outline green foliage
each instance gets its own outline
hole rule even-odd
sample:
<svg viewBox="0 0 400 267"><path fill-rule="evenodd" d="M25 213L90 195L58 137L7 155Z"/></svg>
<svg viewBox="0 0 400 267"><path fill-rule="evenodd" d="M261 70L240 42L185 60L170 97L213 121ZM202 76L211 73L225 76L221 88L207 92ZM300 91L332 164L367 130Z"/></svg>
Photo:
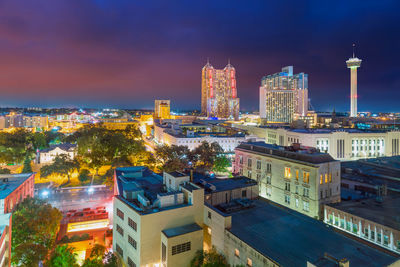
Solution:
<svg viewBox="0 0 400 267"><path fill-rule="evenodd" d="M74 235L69 238L68 236L65 236L60 239L60 243L64 244L69 243L83 241L88 240L90 239L90 235L86 233L79 236L80 235Z"/></svg>
<svg viewBox="0 0 400 267"><path fill-rule="evenodd" d="M118 259L113 252L108 252L106 254L106 249L103 245L97 244L95 244L92 249L90 256L84 262L82 266L83 267L116 267L120 266L119 263Z"/></svg>
<svg viewBox="0 0 400 267"><path fill-rule="evenodd" d="M80 168L79 167L79 162L75 159L70 159L70 157L66 154L62 154L56 156L52 164L43 166L40 170L41 176L44 177L51 176L49 175L56 174L62 176L66 176L68 179L68 183L70 182L70 178L73 172Z"/></svg>
<svg viewBox="0 0 400 267"><path fill-rule="evenodd" d="M57 233L58 232L62 215L58 210L45 202L41 200L32 198L27 198L17 205L12 217L12 264L18 266L37 266L39 261L43 260L47 255L49 250L54 246Z"/></svg>
<svg viewBox="0 0 400 267"><path fill-rule="evenodd" d="M26 156L23 164L23 168L22 173L32 173L31 160L29 157L30 156Z"/></svg>
<svg viewBox="0 0 400 267"><path fill-rule="evenodd" d="M63 142L66 138L64 134L60 132L54 131L46 131L44 134L44 135L47 145L52 144L59 144Z"/></svg>
<svg viewBox="0 0 400 267"><path fill-rule="evenodd" d="M206 142L203 142L202 144L192 151L192 160L195 166L204 168L210 170L211 170L214 165L214 162L221 153L223 153L223 150L220 145L216 142L214 142L210 144Z"/></svg>
<svg viewBox="0 0 400 267"><path fill-rule="evenodd" d="M84 127L75 133L71 138L71 139L76 141L78 145L78 155L82 162L97 172L101 166L112 164L114 166L131 165L130 158L135 156L145 150L144 144L135 128L129 127L124 130L113 130L107 129L101 126L94 126L90 126Z"/></svg>
<svg viewBox="0 0 400 267"><path fill-rule="evenodd" d="M18 129L12 132L0 132L0 163L13 164L18 164L22 162L25 158L27 154L32 154L33 152L32 140L31 138L32 134L28 131L24 129Z"/></svg>
<svg viewBox="0 0 400 267"><path fill-rule="evenodd" d="M225 257L225 256L217 252L215 248L213 247L212 249L208 251L198 250L195 255L195 256L191 261L190 266L193 267L224 267L229 266Z"/></svg>
<svg viewBox="0 0 400 267"><path fill-rule="evenodd" d="M48 147L48 143L44 134L39 132L36 132L32 134L31 138L34 150L35 149L42 149Z"/></svg>
<svg viewBox="0 0 400 267"><path fill-rule="evenodd" d="M62 246L57 246L51 254L50 259L47 263L47 267L75 267L79 266L77 263L76 257L77 255L72 248L67 245L60 245Z"/></svg>
<svg viewBox="0 0 400 267"><path fill-rule="evenodd" d="M79 173L78 179L80 180L78 181L84 182L88 181L90 178L90 171L87 169L81 169Z"/></svg>
<svg viewBox="0 0 400 267"><path fill-rule="evenodd" d="M217 173L225 173L228 171L228 167L231 167L231 161L226 156L220 155L219 157L218 155L214 161L214 164L212 170Z"/></svg>
<svg viewBox="0 0 400 267"><path fill-rule="evenodd" d="M161 165L160 169L167 172L172 171L180 171L189 166L189 158L188 156L190 152L186 146L179 146L173 145L171 146L163 145L156 148L156 159Z"/></svg>
<svg viewBox="0 0 400 267"><path fill-rule="evenodd" d="M10 170L6 168L1 168L0 166L0 174L9 174L12 172Z"/></svg>

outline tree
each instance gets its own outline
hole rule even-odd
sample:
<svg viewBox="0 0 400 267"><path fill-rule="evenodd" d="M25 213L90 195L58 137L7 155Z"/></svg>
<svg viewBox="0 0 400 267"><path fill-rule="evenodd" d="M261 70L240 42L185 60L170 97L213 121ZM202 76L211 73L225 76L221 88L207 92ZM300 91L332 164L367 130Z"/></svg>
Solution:
<svg viewBox="0 0 400 267"><path fill-rule="evenodd" d="M31 138L31 133L25 129L17 129L11 132L0 132L0 163L13 164L17 163L18 164L22 162L27 155L32 155L34 153Z"/></svg>
<svg viewBox="0 0 400 267"><path fill-rule="evenodd" d="M202 144L193 150L191 154L192 160L195 166L200 167L202 167L206 169L211 170L213 166L216 159L223 151L222 147L216 142L214 142L210 144L207 142L203 142Z"/></svg>
<svg viewBox="0 0 400 267"><path fill-rule="evenodd" d="M83 183L89 180L90 178L90 171L87 169L81 169L79 173L78 179Z"/></svg>
<svg viewBox="0 0 400 267"><path fill-rule="evenodd" d="M68 180L67 183L70 183L70 180L72 173L76 171L79 167L79 162L75 159L70 159L70 157L66 154L60 154L62 155L57 155L54 160L50 165L46 165L41 168L40 171L42 177L46 177L51 175L53 174L57 174L61 176L66 176Z"/></svg>
<svg viewBox="0 0 400 267"><path fill-rule="evenodd" d="M173 145L171 146L163 145L159 146L155 149L156 151L156 159L160 165L160 169L167 172L171 171L182 170L189 166L189 159L188 155L190 151L186 146L179 146Z"/></svg>
<svg viewBox="0 0 400 267"><path fill-rule="evenodd" d="M72 267L79 266L76 259L77 254L74 251L72 247L68 247L68 245L58 245L51 254L50 259L47 263L47 267Z"/></svg>
<svg viewBox="0 0 400 267"><path fill-rule="evenodd" d="M41 149L48 147L48 143L44 134L39 132L36 132L32 134L30 138L33 145L34 150Z"/></svg>
<svg viewBox="0 0 400 267"><path fill-rule="evenodd" d="M23 165L23 168L22 173L32 173L31 160L29 156L27 155L25 158Z"/></svg>
<svg viewBox="0 0 400 267"><path fill-rule="evenodd" d="M104 246L100 244L95 244L92 249L90 254L90 258L93 259L95 259L102 260L105 254L106 250L105 246Z"/></svg>
<svg viewBox="0 0 400 267"><path fill-rule="evenodd" d="M119 266L119 262L117 257L116 256L113 252L106 252L106 248L103 245L97 244L93 246L90 256L85 260L82 266L83 267L117 267Z"/></svg>
<svg viewBox="0 0 400 267"><path fill-rule="evenodd" d="M191 261L190 266L193 267L224 267L229 266L226 259L224 255L220 254L216 250L214 246L212 249L208 251L198 250L195 255L195 256Z"/></svg>
<svg viewBox="0 0 400 267"><path fill-rule="evenodd" d="M49 251L54 245L62 217L62 213L42 200L31 198L27 198L17 205L12 217L12 264L18 266L37 266L39 262L45 258Z"/></svg>
<svg viewBox="0 0 400 267"><path fill-rule="evenodd" d="M214 161L214 164L212 170L217 173L225 173L228 171L228 167L232 166L231 165L231 161L226 156L220 155L219 157L218 155Z"/></svg>

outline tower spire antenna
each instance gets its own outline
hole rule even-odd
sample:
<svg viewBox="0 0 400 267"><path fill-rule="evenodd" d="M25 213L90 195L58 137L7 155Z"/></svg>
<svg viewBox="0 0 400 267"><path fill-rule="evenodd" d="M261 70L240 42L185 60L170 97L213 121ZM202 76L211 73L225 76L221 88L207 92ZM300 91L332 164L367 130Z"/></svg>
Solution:
<svg viewBox="0 0 400 267"><path fill-rule="evenodd" d="M209 64L209 57L207 57L207 64Z"/></svg>
<svg viewBox="0 0 400 267"><path fill-rule="evenodd" d="M228 65L230 65L230 58L228 58Z"/></svg>
<svg viewBox="0 0 400 267"><path fill-rule="evenodd" d="M353 48L353 58L355 58L355 46L356 46L354 42L352 46Z"/></svg>

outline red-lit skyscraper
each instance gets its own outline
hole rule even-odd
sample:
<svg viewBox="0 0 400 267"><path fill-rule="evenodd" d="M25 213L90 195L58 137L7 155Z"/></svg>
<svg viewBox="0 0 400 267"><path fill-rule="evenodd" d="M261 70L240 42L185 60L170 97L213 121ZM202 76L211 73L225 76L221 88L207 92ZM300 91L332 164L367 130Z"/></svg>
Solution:
<svg viewBox="0 0 400 267"><path fill-rule="evenodd" d="M223 69L215 69L208 61L202 70L202 82L201 107L202 113L208 117L215 117L223 119L231 119L238 120L239 116L239 98L237 97L236 78L236 72L234 67L230 63Z"/></svg>

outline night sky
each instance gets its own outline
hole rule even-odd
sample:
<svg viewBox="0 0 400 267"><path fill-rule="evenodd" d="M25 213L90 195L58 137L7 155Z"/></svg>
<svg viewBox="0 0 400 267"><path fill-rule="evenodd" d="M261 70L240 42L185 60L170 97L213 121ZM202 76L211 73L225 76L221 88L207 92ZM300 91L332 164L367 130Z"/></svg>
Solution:
<svg viewBox="0 0 400 267"><path fill-rule="evenodd" d="M363 60L358 77L359 111L400 111L400 14L400 1L348 1L284 1L214 1L154 1L112 0L104 1L74 0L0 0L0 106L66 106L136 108L152 108L155 98L172 99L172 109L200 108L201 69L209 56L212 66L223 69L229 59L237 72L237 84L242 110L258 110L258 98L260 81L263 75L278 72L284 66L293 64L295 73L304 72L309 74L309 93L313 107L320 111L341 110L346 112L349 108L350 76L345 62L352 54L352 42L357 44L356 55Z"/></svg>

